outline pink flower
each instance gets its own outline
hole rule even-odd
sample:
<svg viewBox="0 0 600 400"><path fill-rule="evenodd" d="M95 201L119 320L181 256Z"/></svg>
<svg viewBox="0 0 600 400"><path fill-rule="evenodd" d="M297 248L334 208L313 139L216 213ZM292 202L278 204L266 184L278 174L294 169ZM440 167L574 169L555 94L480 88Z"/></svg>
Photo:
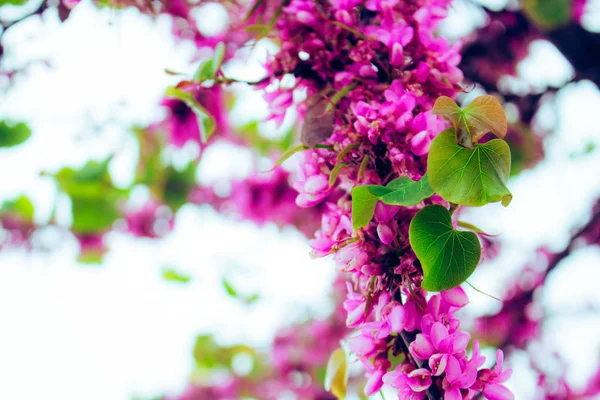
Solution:
<svg viewBox="0 0 600 400"><path fill-rule="evenodd" d="M348 298L344 301L343 306L348 314L346 323L348 327L356 327L363 323L366 319L367 315L366 310L366 299L362 294L354 292L351 284L347 281Z"/></svg>
<svg viewBox="0 0 600 400"><path fill-rule="evenodd" d="M267 102L269 106L270 114L266 119L266 121L274 120L278 128L282 124L289 106L290 108L293 104L293 90L276 90L272 92L267 92L264 94L264 98Z"/></svg>
<svg viewBox="0 0 600 400"><path fill-rule="evenodd" d="M459 361L455 356L449 356L446 368L446 376L443 382L443 386L445 391L444 400L463 400L461 389L466 389L470 387L475 383L477 376L477 369L472 365Z"/></svg>
<svg viewBox="0 0 600 400"><path fill-rule="evenodd" d="M432 385L431 373L426 369L418 369L408 372L405 371L406 367L400 364L395 370L384 375L383 382L399 390L398 397L399 399L420 400L425 398L425 391Z"/></svg>
<svg viewBox="0 0 600 400"><path fill-rule="evenodd" d="M452 306L457 307L464 307L469 301L468 297L463 289L459 286L452 289L440 292L441 299Z"/></svg>
<svg viewBox="0 0 600 400"><path fill-rule="evenodd" d="M319 158L317 154L313 152L305 151L304 156L305 162L299 172L299 179L293 182L293 187L299 193L296 199L296 204L300 207L312 207L323 201L329 192L329 176L320 172L319 165Z"/></svg>
<svg viewBox="0 0 600 400"><path fill-rule="evenodd" d="M514 396L511 391L502 384L508 380L512 374L512 369L503 370L503 359L504 359L502 350L498 349L496 353L496 364L492 370L488 369L481 370L477 379L476 387L479 388L483 387L483 395L489 400L514 400Z"/></svg>
<svg viewBox="0 0 600 400"><path fill-rule="evenodd" d="M151 201L138 210L125 213L125 220L127 225L127 229L133 236L140 237L155 238L160 237L169 232L173 229L174 221L173 216L167 208Z"/></svg>

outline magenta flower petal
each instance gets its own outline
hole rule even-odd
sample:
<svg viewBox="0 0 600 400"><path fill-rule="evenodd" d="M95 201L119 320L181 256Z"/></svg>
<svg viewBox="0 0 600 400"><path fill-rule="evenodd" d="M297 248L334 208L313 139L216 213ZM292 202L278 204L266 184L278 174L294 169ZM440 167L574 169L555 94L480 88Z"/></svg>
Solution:
<svg viewBox="0 0 600 400"><path fill-rule="evenodd" d="M449 356L446 354L439 353L432 356L429 360L429 365L432 372L434 376L440 376L445 371L447 363Z"/></svg>
<svg viewBox="0 0 600 400"><path fill-rule="evenodd" d="M376 393L380 390L384 383L383 379L382 379L386 372L382 370L376 370L371 373L365 385L364 391L365 395L370 396Z"/></svg>
<svg viewBox="0 0 600 400"><path fill-rule="evenodd" d="M398 305L393 307L388 316L388 321L390 325L392 331L399 332L403 330L405 326L408 319L407 313L405 309L402 305Z"/></svg>
<svg viewBox="0 0 600 400"><path fill-rule="evenodd" d="M416 392L420 392L424 391L430 387L432 383L431 375L429 370L422 368L421 369L417 369L407 374L408 378L408 384L412 390Z"/></svg>
<svg viewBox="0 0 600 400"><path fill-rule="evenodd" d="M487 400L514 400L514 395L509 389L504 386L499 384L494 384L492 383L485 386L483 390L483 394Z"/></svg>
<svg viewBox="0 0 600 400"><path fill-rule="evenodd" d="M443 341L449 338L448 330L441 322L435 322L432 327L430 334L431 340L434 346L439 350L442 346Z"/></svg>
<svg viewBox="0 0 600 400"><path fill-rule="evenodd" d="M468 304L469 300L467 295L463 289L459 286L449 290L443 291L440 294L443 300L455 307L462 307Z"/></svg>
<svg viewBox="0 0 600 400"><path fill-rule="evenodd" d="M435 349L429 338L422 334L418 334L415 340L410 345L409 349L412 355L417 358L423 360L427 360L435 353Z"/></svg>
<svg viewBox="0 0 600 400"><path fill-rule="evenodd" d="M444 394L444 400L462 400L463 398L461 393L459 389L455 387L450 387L452 388L447 389Z"/></svg>

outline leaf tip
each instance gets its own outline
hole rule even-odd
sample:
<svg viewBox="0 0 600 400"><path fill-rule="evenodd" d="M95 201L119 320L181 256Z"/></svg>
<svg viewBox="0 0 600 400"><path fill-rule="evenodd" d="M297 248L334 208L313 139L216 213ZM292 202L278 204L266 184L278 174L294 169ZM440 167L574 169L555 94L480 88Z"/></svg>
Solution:
<svg viewBox="0 0 600 400"><path fill-rule="evenodd" d="M501 203L504 207L509 207L507 206L511 203L513 196L512 194L508 194L502 198Z"/></svg>

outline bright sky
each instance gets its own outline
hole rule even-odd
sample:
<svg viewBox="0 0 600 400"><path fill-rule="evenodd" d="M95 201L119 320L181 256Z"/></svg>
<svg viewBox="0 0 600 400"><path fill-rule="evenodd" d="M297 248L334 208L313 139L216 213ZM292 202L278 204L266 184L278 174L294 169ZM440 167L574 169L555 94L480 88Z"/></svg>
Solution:
<svg viewBox="0 0 600 400"><path fill-rule="evenodd" d="M310 259L305 239L291 230L281 232L272 226L261 228L221 218L206 208L188 207L179 213L175 232L160 242L131 239L116 233L109 238L111 251L102 267L81 266L75 262L76 244L69 242L49 254L0 253L0 399L125 400L134 394L150 396L183 387L191 367L191 346L197 333L213 332L224 342L243 341L267 346L277 326L303 316L308 309L319 315L327 311L325 299L334 271L330 261ZM53 16L30 20L5 34L6 60L17 65L29 59L49 60L51 68L38 64L17 81L16 88L0 101L0 115L29 121L34 129L34 138L19 148L0 152L0 171L11 171L0 176L0 201L23 192L33 198L40 213L35 216L44 221L57 194L52 184L38 173L118 152L113 171L117 180L126 184L133 161L133 143L122 139L127 126L146 123L156 118L158 102L165 87L176 79L163 73L165 68L188 71L191 48L171 42L167 19L152 22L130 11L99 11L82 3L64 25ZM515 198L509 208L490 206L470 212L466 218L490 232L501 233L506 245L503 257L481 268L470 281L483 290L499 295L506 280L535 246L546 243L557 249L565 244L567 228L582 222L594 196L600 194L599 151L571 160L570 153L581 152L589 141L600 142L600 94L594 86L582 81L558 93L559 112L548 110L542 120L560 128L547 144L548 161L510 183ZM599 278L600 249L584 249L553 274L543 302L558 313L584 303L600 307L600 294L594 284ZM594 351L600 347L600 322L597 314L554 318L548 328L547 341L573 363L568 376L581 383L598 358ZM561 81L570 72L550 44L534 43L534 56L522 64L521 74L538 84ZM210 154L201 177L212 180L247 172L250 158L221 145ZM225 295L220 282L225 274L242 292L260 291L264 298L251 307L243 306ZM192 284L179 285L163 281L160 270L169 265L193 275ZM471 312L482 313L498 304L471 291ZM512 380L518 398L529 398L532 388L521 379ZM252 101L246 113L264 112L259 101ZM516 363L516 376L527 376L522 364Z"/></svg>

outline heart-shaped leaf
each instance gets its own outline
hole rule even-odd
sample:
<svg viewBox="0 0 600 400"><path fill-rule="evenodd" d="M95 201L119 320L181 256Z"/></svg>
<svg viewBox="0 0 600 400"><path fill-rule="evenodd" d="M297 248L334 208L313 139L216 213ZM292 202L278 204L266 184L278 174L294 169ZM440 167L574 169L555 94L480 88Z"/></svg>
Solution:
<svg viewBox="0 0 600 400"><path fill-rule="evenodd" d="M352 216L353 226L356 230L367 225L373 217L376 204L379 200L388 205L413 206L432 196L434 192L429 183L426 173L420 181L414 181L407 177L401 177L389 182L386 186L370 185L356 186L352 192Z"/></svg>
<svg viewBox="0 0 600 400"><path fill-rule="evenodd" d="M466 121L469 132L476 143L483 135L489 132L493 133L497 137L502 139L506 136L507 130L507 123L506 116L502 107L498 100L495 97L488 95L476 97L463 111L464 117Z"/></svg>
<svg viewBox="0 0 600 400"><path fill-rule="evenodd" d="M451 122L455 130L459 130L459 123L462 117L463 113L461 108L457 104L454 100L449 97L445 96L440 96L436 101L432 110L434 114L441 116L450 122Z"/></svg>
<svg viewBox="0 0 600 400"><path fill-rule="evenodd" d="M429 291L440 291L453 288L461 284L472 274L480 260L481 252L480 244L475 233L466 231L460 232L453 229L450 213L447 209L439 205L432 205L424 208L418 212L412 220L409 227L409 240L412 248L421 263L424 276L422 287Z"/></svg>
<svg viewBox="0 0 600 400"><path fill-rule="evenodd" d="M476 97L464 110L461 110L454 100L446 96L442 96L437 99L433 109L433 113L441 116L450 121L455 129L458 143L464 147L473 148L473 143L477 143L486 133L491 132L499 138L504 138L507 132L507 121L503 108L499 102L495 97L488 95Z"/></svg>
<svg viewBox="0 0 600 400"><path fill-rule="evenodd" d="M346 399L346 389L348 377L348 373L346 356L344 350L338 347L331 355L328 361L326 369L326 374L324 384L325 389L329 391L339 399Z"/></svg>
<svg viewBox="0 0 600 400"><path fill-rule="evenodd" d="M440 134L433 140L428 157L428 172L430 184L434 191L447 201L458 204L469 206L482 206L488 203L501 201L504 206L508 205L512 199L512 195L506 186L507 181L510 174L511 156L509 147L505 141L496 139L486 143L476 145L474 149L468 149L457 145L453 129L448 129Z"/></svg>
<svg viewBox="0 0 600 400"><path fill-rule="evenodd" d="M29 139L32 133L28 125L22 122L16 123L9 122L5 121L0 121L0 148L7 147L11 147L16 146L24 142Z"/></svg>

